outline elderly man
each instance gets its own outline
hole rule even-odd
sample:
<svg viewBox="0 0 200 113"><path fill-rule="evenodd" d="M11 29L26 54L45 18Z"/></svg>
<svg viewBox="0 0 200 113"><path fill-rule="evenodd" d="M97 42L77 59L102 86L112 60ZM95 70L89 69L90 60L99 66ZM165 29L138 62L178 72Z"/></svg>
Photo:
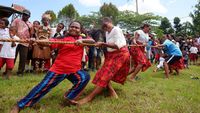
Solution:
<svg viewBox="0 0 200 113"><path fill-rule="evenodd" d="M30 21L29 23L30 14L31 15L30 11L25 9L26 10L23 10L22 18L17 18L12 22L11 26L16 26L18 30L17 35L19 38L25 40L30 39L31 33L30 33L32 25ZM22 43L18 45L16 52L16 57L14 58L17 58L18 52L19 54L19 63L17 75L23 75L24 69L25 69L25 65L27 58L29 46L30 45L26 43ZM16 59L14 60L16 61Z"/></svg>

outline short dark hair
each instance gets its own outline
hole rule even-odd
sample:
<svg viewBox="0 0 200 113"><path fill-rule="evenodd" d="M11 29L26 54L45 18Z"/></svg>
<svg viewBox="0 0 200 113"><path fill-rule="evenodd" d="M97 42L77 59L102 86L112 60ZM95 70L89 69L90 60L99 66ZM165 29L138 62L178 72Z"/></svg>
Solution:
<svg viewBox="0 0 200 113"><path fill-rule="evenodd" d="M5 26L8 27L9 23L8 19L4 18L0 19L5 22Z"/></svg>
<svg viewBox="0 0 200 113"><path fill-rule="evenodd" d="M150 27L150 25L146 23L144 23L143 25L142 23L141 29L144 29L146 27Z"/></svg>
<svg viewBox="0 0 200 113"><path fill-rule="evenodd" d="M102 24L107 23L112 23L112 19L108 17L104 17L102 20Z"/></svg>
<svg viewBox="0 0 200 113"><path fill-rule="evenodd" d="M10 30L16 31L17 33L18 30L16 26L10 26L9 29Z"/></svg>
<svg viewBox="0 0 200 113"><path fill-rule="evenodd" d="M58 23L59 26L59 24L63 26L62 28L64 28L65 27L63 23Z"/></svg>
<svg viewBox="0 0 200 113"><path fill-rule="evenodd" d="M73 21L69 24L69 28L70 27L72 23L76 22L80 24L80 27L81 31L83 27L81 23L82 22L77 21Z"/></svg>
<svg viewBox="0 0 200 113"><path fill-rule="evenodd" d="M40 26L40 22L37 20L32 23L36 23L34 22L38 23Z"/></svg>

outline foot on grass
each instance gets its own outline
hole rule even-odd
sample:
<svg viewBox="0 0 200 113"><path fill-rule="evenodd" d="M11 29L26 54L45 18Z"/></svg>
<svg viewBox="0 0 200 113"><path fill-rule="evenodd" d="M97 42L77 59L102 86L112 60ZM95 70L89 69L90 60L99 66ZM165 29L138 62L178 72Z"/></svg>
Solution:
<svg viewBox="0 0 200 113"><path fill-rule="evenodd" d="M117 99L119 98L117 94L114 92L110 93L109 92L109 97Z"/></svg>
<svg viewBox="0 0 200 113"><path fill-rule="evenodd" d="M13 107L10 112L11 113L19 113L20 112L20 108L16 105L14 106Z"/></svg>
<svg viewBox="0 0 200 113"><path fill-rule="evenodd" d="M93 99L91 99L87 97L84 98L78 101L78 105L82 105L87 103L91 101Z"/></svg>
<svg viewBox="0 0 200 113"><path fill-rule="evenodd" d="M63 107L74 105L77 105L79 103L77 101L68 99L66 99L61 103L59 104Z"/></svg>

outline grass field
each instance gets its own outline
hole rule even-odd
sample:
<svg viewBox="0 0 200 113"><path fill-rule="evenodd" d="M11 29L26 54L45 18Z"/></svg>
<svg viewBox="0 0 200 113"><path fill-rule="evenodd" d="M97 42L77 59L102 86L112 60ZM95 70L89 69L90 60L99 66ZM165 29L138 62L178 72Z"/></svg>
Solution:
<svg viewBox="0 0 200 113"><path fill-rule="evenodd" d="M136 82L126 82L125 85L121 85L113 83L113 86L118 94L119 99L109 98L106 89L104 94L99 95L91 102L82 106L61 107L60 105L63 101L63 94L71 87L71 83L69 81L65 80L60 84L56 87L37 103L34 107L25 109L19 113L83 113L200 113L200 79L191 79L190 76L196 76L200 78L200 66L190 66L190 69L186 69L182 71L179 76L170 76L170 79L164 79L163 70L153 74L151 67L148 71L139 74L141 79ZM37 83L41 81L45 74L38 75L28 74L23 77L12 76L11 80L3 80L0 77L0 113L8 113L10 109L16 102L18 100L27 94ZM81 98L82 98L94 89L94 85L90 82L86 88ZM90 73L92 79L95 73Z"/></svg>

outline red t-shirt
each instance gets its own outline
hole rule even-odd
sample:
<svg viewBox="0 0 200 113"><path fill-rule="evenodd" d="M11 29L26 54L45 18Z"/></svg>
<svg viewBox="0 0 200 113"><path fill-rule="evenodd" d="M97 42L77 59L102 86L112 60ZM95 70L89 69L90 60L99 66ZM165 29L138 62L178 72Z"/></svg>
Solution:
<svg viewBox="0 0 200 113"><path fill-rule="evenodd" d="M50 47L53 49L57 48L59 49L58 56L57 56L55 61L51 68L50 67L50 71L60 74L67 74L74 73L81 69L81 62L83 54L83 46L79 46L72 44L52 44ZM67 36L69 37L66 37L62 39L49 39L52 41L65 41L74 42L77 40L73 37L71 36ZM81 37L77 38L80 39L81 39Z"/></svg>

